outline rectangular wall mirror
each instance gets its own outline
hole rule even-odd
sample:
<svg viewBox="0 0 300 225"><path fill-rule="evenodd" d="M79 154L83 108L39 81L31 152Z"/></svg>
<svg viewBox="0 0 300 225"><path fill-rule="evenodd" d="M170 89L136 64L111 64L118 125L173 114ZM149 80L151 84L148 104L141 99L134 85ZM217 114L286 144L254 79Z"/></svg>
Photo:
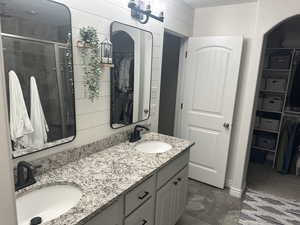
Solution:
<svg viewBox="0 0 300 225"><path fill-rule="evenodd" d="M8 105L10 128L13 150L13 157L17 157L43 150L72 141L75 137L76 129L75 116L74 79L73 70L71 16L69 9L64 5L47 0L28 0L24 1L16 0L0 0L1 35L3 56L8 100Z"/></svg>
<svg viewBox="0 0 300 225"><path fill-rule="evenodd" d="M115 129L119 128L142 121L147 120L150 115L151 82L152 68L152 60L153 38L152 33L141 29L117 22L113 22L111 26L111 41L113 45L113 60L115 67L111 71L111 127Z"/></svg>

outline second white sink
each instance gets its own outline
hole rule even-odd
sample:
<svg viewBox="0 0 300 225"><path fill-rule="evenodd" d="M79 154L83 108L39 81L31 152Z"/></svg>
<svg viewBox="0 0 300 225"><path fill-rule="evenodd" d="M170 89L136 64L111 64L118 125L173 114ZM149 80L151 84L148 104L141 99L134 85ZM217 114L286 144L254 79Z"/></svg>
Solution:
<svg viewBox="0 0 300 225"><path fill-rule="evenodd" d="M18 225L29 225L31 220L36 217L42 217L42 223L49 221L56 218L65 213L73 207L78 203L82 195L81 190L75 186L69 185L54 185L35 190L31 192L25 193L22 197L17 198L16 202L18 222Z"/></svg>
<svg viewBox="0 0 300 225"><path fill-rule="evenodd" d="M135 146L135 149L138 151L146 153L161 153L166 152L172 149L172 146L169 144L164 142L158 141L145 141L140 143Z"/></svg>

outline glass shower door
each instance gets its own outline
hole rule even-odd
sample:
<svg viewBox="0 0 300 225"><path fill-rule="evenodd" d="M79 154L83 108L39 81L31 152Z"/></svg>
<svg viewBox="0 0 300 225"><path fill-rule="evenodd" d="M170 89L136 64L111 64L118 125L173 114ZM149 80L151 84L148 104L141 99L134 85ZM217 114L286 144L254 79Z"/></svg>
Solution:
<svg viewBox="0 0 300 225"><path fill-rule="evenodd" d="M61 108L59 97L59 92L60 92L58 83L55 50L54 44L50 43L42 42L10 36L2 36L4 57L4 63L7 86L8 88L8 74L11 70L15 71L20 81L28 113L30 116L30 77L34 76L36 80L39 91L42 106L49 129L48 136L48 142L50 142L61 139L63 135L62 125Z"/></svg>

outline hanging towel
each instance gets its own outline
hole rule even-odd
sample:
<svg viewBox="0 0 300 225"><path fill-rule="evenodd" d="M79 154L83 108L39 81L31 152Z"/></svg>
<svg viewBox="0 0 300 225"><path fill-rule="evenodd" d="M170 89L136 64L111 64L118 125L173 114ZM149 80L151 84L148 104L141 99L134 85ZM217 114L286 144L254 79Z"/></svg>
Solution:
<svg viewBox="0 0 300 225"><path fill-rule="evenodd" d="M40 147L44 145L47 141L48 137L47 136L47 132L49 131L47 123L44 114L40 99L39 93L36 82L35 78L32 76L30 79L30 97L31 111L30 115L33 128L34 128L34 132L28 136L29 138L29 143L34 146L36 147Z"/></svg>
<svg viewBox="0 0 300 225"><path fill-rule="evenodd" d="M11 138L15 143L20 142L23 146L27 146L28 144L23 138L34 131L33 128L32 124L29 118L23 95L23 94L19 80L15 72L10 70L9 75L9 90L10 118L10 128Z"/></svg>
<svg viewBox="0 0 300 225"><path fill-rule="evenodd" d="M298 124L297 122L285 120L284 124L279 141L278 152L277 164L277 168L278 172L285 174L287 174L288 173L291 166L292 159L296 149L295 147L295 143L296 133L298 129Z"/></svg>
<svg viewBox="0 0 300 225"><path fill-rule="evenodd" d="M300 158L299 145L297 149L298 149L298 157L297 155L298 159L297 157L296 170L296 175L299 176L300 176Z"/></svg>

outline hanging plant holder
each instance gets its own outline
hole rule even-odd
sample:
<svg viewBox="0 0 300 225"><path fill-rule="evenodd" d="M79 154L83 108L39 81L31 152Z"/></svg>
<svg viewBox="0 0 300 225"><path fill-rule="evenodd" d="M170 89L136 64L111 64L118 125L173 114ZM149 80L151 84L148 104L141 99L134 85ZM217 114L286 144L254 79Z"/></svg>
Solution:
<svg viewBox="0 0 300 225"><path fill-rule="evenodd" d="M84 85L88 91L88 98L93 102L97 98L99 98L100 94L100 78L103 73L101 66L101 63L98 50L99 48L99 40L96 29L92 27L85 27L80 29L81 40L77 42L77 46L79 47L83 61L85 74L84 79Z"/></svg>
<svg viewBox="0 0 300 225"><path fill-rule="evenodd" d="M112 57L112 43L107 39L100 43L97 33L96 29L92 27L83 27L80 30L81 41L80 39L77 43L77 46L80 50L83 61L85 74L84 79L84 84L87 88L88 92L88 98L93 101L100 96L100 78L103 72L103 67L107 67L111 68L114 67Z"/></svg>

